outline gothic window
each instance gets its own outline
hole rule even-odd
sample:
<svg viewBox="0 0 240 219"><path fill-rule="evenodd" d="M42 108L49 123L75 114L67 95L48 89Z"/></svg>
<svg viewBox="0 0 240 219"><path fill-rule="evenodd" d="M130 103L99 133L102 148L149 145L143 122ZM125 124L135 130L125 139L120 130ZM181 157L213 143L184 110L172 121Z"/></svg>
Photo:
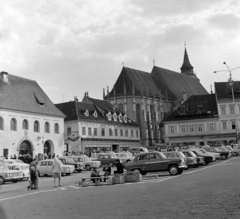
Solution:
<svg viewBox="0 0 240 219"><path fill-rule="evenodd" d="M136 122L139 124L141 124L141 115L140 104L137 104L136 107Z"/></svg>

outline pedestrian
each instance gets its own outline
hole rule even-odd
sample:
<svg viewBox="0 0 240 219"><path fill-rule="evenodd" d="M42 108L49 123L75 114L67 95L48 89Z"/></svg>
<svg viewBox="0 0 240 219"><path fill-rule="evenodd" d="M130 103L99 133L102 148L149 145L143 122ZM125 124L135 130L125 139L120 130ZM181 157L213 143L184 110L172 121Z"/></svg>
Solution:
<svg viewBox="0 0 240 219"><path fill-rule="evenodd" d="M28 191L30 189L33 190L31 189L36 189L36 182L37 174L34 166L31 166L30 169L30 182L28 183L30 183L28 187Z"/></svg>
<svg viewBox="0 0 240 219"><path fill-rule="evenodd" d="M29 164L29 168L30 174L32 169L33 171L33 168L30 167L34 167L34 171L35 171L36 177L34 185L34 189L38 189L38 179L37 164L37 159L36 158ZM30 186L32 184L31 180L31 176L30 179Z"/></svg>
<svg viewBox="0 0 240 219"><path fill-rule="evenodd" d="M93 171L92 171L90 176L93 183L95 183L95 181L98 180L94 177L100 177L99 172L99 170L98 172L96 167L93 167Z"/></svg>
<svg viewBox="0 0 240 219"><path fill-rule="evenodd" d="M122 162L121 164L119 159L116 160L116 165L115 165L117 169L118 170L114 171L114 174L122 174L124 172Z"/></svg>
<svg viewBox="0 0 240 219"><path fill-rule="evenodd" d="M111 175L111 168L109 164L109 162L106 162L105 166L103 168L104 173L104 177ZM104 182L106 182L106 178L104 178Z"/></svg>
<svg viewBox="0 0 240 219"><path fill-rule="evenodd" d="M62 166L59 159L56 157L54 157L54 161L52 165L52 170L54 181L54 186L57 187L57 182L56 182L58 178L58 186L61 187L61 178L62 170L63 172Z"/></svg>

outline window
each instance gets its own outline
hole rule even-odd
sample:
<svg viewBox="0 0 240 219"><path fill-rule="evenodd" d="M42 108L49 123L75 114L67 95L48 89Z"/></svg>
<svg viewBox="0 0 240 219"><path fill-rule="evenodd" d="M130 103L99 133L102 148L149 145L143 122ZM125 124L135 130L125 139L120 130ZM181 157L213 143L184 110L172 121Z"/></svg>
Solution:
<svg viewBox="0 0 240 219"><path fill-rule="evenodd" d="M123 111L123 104L120 103L118 106L118 108L122 113Z"/></svg>
<svg viewBox="0 0 240 219"><path fill-rule="evenodd" d="M134 136L133 131L133 130L131 130L131 137L134 137L133 134Z"/></svg>
<svg viewBox="0 0 240 219"><path fill-rule="evenodd" d="M71 133L71 127L67 127L67 135L70 135Z"/></svg>
<svg viewBox="0 0 240 219"><path fill-rule="evenodd" d="M57 123L55 123L54 128L54 132L55 134L59 134L59 124Z"/></svg>
<svg viewBox="0 0 240 219"><path fill-rule="evenodd" d="M86 135L86 127L82 127L82 135Z"/></svg>
<svg viewBox="0 0 240 219"><path fill-rule="evenodd" d="M120 136L123 137L123 129L120 129Z"/></svg>
<svg viewBox="0 0 240 219"><path fill-rule="evenodd" d="M97 128L94 128L94 136L97 136Z"/></svg>
<svg viewBox="0 0 240 219"><path fill-rule="evenodd" d="M87 109L84 114L87 118L89 115L89 111Z"/></svg>
<svg viewBox="0 0 240 219"><path fill-rule="evenodd" d="M232 129L236 129L236 125L235 121L231 121L231 125Z"/></svg>
<svg viewBox="0 0 240 219"><path fill-rule="evenodd" d="M194 132L194 125L192 124L190 124L189 129L190 127L190 132Z"/></svg>
<svg viewBox="0 0 240 219"><path fill-rule="evenodd" d="M12 131L17 131L17 120L14 118L12 118L10 123L10 127Z"/></svg>
<svg viewBox="0 0 240 219"><path fill-rule="evenodd" d="M203 131L203 124L198 124L198 131L201 132Z"/></svg>
<svg viewBox="0 0 240 219"><path fill-rule="evenodd" d="M230 114L234 115L235 114L234 110L234 106L230 106Z"/></svg>
<svg viewBox="0 0 240 219"><path fill-rule="evenodd" d="M118 114L114 113L113 118L116 123L117 120L117 115Z"/></svg>
<svg viewBox="0 0 240 219"><path fill-rule="evenodd" d="M125 137L128 137L128 129L126 129L125 132Z"/></svg>
<svg viewBox="0 0 240 219"><path fill-rule="evenodd" d="M174 133L175 131L174 126L170 126L170 133Z"/></svg>
<svg viewBox="0 0 240 219"><path fill-rule="evenodd" d="M138 130L136 130L136 136L138 139Z"/></svg>
<svg viewBox="0 0 240 219"><path fill-rule="evenodd" d="M0 119L0 130L4 130L4 120L1 116Z"/></svg>
<svg viewBox="0 0 240 219"><path fill-rule="evenodd" d="M224 121L223 120L222 125L223 130L227 130L227 123L228 122Z"/></svg>
<svg viewBox="0 0 240 219"><path fill-rule="evenodd" d="M109 136L112 136L113 134L112 128L109 128Z"/></svg>
<svg viewBox="0 0 240 219"><path fill-rule="evenodd" d="M47 166L47 161L41 161L41 166Z"/></svg>
<svg viewBox="0 0 240 219"><path fill-rule="evenodd" d="M105 136L105 128L102 128L101 132L102 130L102 136Z"/></svg>
<svg viewBox="0 0 240 219"><path fill-rule="evenodd" d="M122 114L120 114L119 117L119 121L122 122Z"/></svg>
<svg viewBox="0 0 240 219"><path fill-rule="evenodd" d="M214 123L209 123L209 129L210 131L214 131Z"/></svg>
<svg viewBox="0 0 240 219"><path fill-rule="evenodd" d="M124 122L127 123L127 117L128 116L124 115Z"/></svg>
<svg viewBox="0 0 240 219"><path fill-rule="evenodd" d="M22 124L22 128L25 130L28 130L29 129L28 120L24 119Z"/></svg>
<svg viewBox="0 0 240 219"><path fill-rule="evenodd" d="M186 132L186 126L185 125L181 125L180 128L181 132L184 133Z"/></svg>
<svg viewBox="0 0 240 219"><path fill-rule="evenodd" d="M88 127L88 135L91 136L92 134L92 128L90 127Z"/></svg>
<svg viewBox="0 0 240 219"><path fill-rule="evenodd" d="M45 122L45 133L50 133L50 127L49 122Z"/></svg>
<svg viewBox="0 0 240 219"><path fill-rule="evenodd" d="M221 113L222 115L226 115L226 107L225 106L221 106Z"/></svg>
<svg viewBox="0 0 240 219"><path fill-rule="evenodd" d="M36 121L34 123L34 132L40 132L39 123L40 122Z"/></svg>
<svg viewBox="0 0 240 219"><path fill-rule="evenodd" d="M118 136L118 130L119 129L115 128L115 136Z"/></svg>
<svg viewBox="0 0 240 219"><path fill-rule="evenodd" d="M97 112L95 111L93 115L95 116L93 117L97 117Z"/></svg>

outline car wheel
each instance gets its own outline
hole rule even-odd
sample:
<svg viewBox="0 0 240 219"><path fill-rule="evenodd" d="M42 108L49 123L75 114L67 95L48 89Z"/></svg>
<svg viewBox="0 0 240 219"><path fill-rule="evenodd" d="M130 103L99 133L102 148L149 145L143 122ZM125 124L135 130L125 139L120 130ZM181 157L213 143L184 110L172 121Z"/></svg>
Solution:
<svg viewBox="0 0 240 219"><path fill-rule="evenodd" d="M85 167L87 171L90 171L91 170L91 166L90 165L86 165Z"/></svg>
<svg viewBox="0 0 240 219"><path fill-rule="evenodd" d="M169 167L169 171L170 175L178 175L179 171L179 169L177 165L172 165Z"/></svg>
<svg viewBox="0 0 240 219"><path fill-rule="evenodd" d="M133 169L132 171L139 174L143 174L142 173L140 169Z"/></svg>
<svg viewBox="0 0 240 219"><path fill-rule="evenodd" d="M16 180L12 180L12 183L17 183L18 181L18 179L14 179Z"/></svg>
<svg viewBox="0 0 240 219"><path fill-rule="evenodd" d="M195 166L196 168L199 167L199 164L195 164L194 168Z"/></svg>
<svg viewBox="0 0 240 219"><path fill-rule="evenodd" d="M114 166L113 162L111 162L109 163L110 167L113 167Z"/></svg>
<svg viewBox="0 0 240 219"><path fill-rule="evenodd" d="M40 177L40 175L41 175L39 171L37 171L38 177Z"/></svg>
<svg viewBox="0 0 240 219"><path fill-rule="evenodd" d="M127 160L126 163L131 161L132 160Z"/></svg>
<svg viewBox="0 0 240 219"><path fill-rule="evenodd" d="M141 173L142 175L146 175L148 173L146 171L142 171Z"/></svg>
<svg viewBox="0 0 240 219"><path fill-rule="evenodd" d="M5 182L4 178L1 176L0 177L0 185L4 184Z"/></svg>
<svg viewBox="0 0 240 219"><path fill-rule="evenodd" d="M82 170L83 169L80 169L76 171L80 173Z"/></svg>
<svg viewBox="0 0 240 219"><path fill-rule="evenodd" d="M66 173L67 176L71 175L71 173Z"/></svg>

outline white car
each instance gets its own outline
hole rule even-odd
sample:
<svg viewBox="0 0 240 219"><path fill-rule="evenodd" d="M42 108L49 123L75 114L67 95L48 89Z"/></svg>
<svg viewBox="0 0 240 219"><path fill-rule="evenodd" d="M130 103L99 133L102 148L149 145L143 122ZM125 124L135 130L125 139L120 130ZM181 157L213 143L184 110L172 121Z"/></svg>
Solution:
<svg viewBox="0 0 240 219"><path fill-rule="evenodd" d="M13 159L6 159L2 161L3 163L8 164L23 164L25 163L21 160L15 159L17 160Z"/></svg>
<svg viewBox="0 0 240 219"><path fill-rule="evenodd" d="M16 163L14 164L6 164L10 170L19 170L21 171L23 176L21 180L24 179L28 180L30 176L29 169L29 164L21 163Z"/></svg>
<svg viewBox="0 0 240 219"><path fill-rule="evenodd" d="M38 176L45 175L52 175L52 165L54 161L53 159L45 159L47 160L42 160L38 162L37 170L38 174ZM60 161L62 164L63 171L62 174L64 174L68 175L72 174L75 169L74 165L66 165L64 164Z"/></svg>
<svg viewBox="0 0 240 219"><path fill-rule="evenodd" d="M130 155L129 154L124 152L119 152L121 153L115 153L115 154L118 158L122 160L123 163L129 162L133 160L135 157Z"/></svg>
<svg viewBox="0 0 240 219"><path fill-rule="evenodd" d="M216 159L220 159L220 153L209 152L202 148L199 148L199 149L202 153L213 157L213 160L215 163Z"/></svg>

